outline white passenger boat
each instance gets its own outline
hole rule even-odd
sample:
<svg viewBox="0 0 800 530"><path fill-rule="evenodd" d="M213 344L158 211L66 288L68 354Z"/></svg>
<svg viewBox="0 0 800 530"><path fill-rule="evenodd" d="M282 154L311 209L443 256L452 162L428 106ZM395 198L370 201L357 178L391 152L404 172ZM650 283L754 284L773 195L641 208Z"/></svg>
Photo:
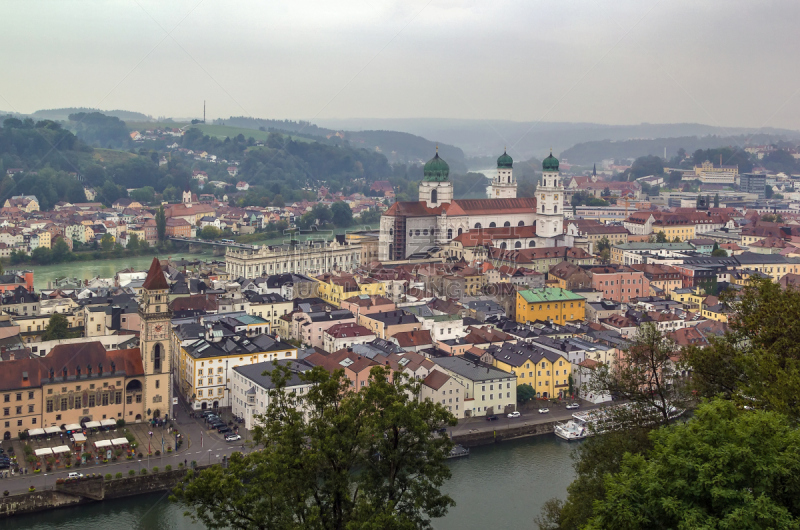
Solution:
<svg viewBox="0 0 800 530"><path fill-rule="evenodd" d="M568 441L585 439L590 434L584 422L574 419L561 424L557 424L554 428L554 433L561 438Z"/></svg>

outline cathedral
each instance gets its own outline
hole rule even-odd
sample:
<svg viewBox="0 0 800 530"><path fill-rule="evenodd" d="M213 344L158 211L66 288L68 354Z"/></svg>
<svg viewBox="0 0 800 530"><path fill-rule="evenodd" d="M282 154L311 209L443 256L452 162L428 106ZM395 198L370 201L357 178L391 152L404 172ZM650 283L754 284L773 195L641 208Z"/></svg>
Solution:
<svg viewBox="0 0 800 530"><path fill-rule="evenodd" d="M380 224L380 239L379 260L383 262L425 257L432 251L443 246L459 235L469 231L508 227L529 227L530 237L525 237L524 248L566 246L575 246L575 232L569 230L565 235L563 206L564 189L559 172L558 160L550 154L543 162L542 178L538 183L535 198L517 198L517 184L513 174L513 159L505 152L497 160L497 173L488 189L489 199L454 199L453 185L449 178L449 166L438 154L438 148L435 156L425 164L417 202L396 202L383 214Z"/></svg>

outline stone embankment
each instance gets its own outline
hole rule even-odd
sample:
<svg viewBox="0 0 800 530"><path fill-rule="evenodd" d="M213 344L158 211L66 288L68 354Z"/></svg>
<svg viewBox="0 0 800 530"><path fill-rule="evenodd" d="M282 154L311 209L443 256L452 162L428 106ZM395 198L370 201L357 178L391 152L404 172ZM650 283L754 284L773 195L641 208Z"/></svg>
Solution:
<svg viewBox="0 0 800 530"><path fill-rule="evenodd" d="M466 447L472 447L494 443L513 439L552 433L554 432L554 426L562 421L555 421L525 425L516 425L508 427L504 426L491 430L475 430L475 432L460 433L453 435L452 439L454 443L462 445Z"/></svg>

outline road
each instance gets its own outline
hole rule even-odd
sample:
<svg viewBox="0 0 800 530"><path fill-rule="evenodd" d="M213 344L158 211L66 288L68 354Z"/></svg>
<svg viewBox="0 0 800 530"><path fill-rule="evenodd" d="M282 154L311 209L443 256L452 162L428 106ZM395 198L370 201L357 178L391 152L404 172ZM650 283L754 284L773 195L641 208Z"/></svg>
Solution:
<svg viewBox="0 0 800 530"><path fill-rule="evenodd" d="M580 401L580 408L576 410L568 410L564 401L558 404L542 401L536 401L519 409L522 414L517 418L509 418L504 414L498 414L498 421L487 421L485 416L461 419L457 426L448 429L452 436L478 432L498 431L513 427L546 423L554 421L565 421L571 418L574 411L598 408L608 403L594 404ZM549 413L541 414L537 411L540 407L549 409Z"/></svg>

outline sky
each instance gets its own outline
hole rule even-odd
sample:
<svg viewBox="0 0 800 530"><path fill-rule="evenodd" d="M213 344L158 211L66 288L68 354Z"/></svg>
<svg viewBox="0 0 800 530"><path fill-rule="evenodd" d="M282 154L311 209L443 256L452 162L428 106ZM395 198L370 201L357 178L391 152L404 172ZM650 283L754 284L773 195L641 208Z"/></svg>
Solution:
<svg viewBox="0 0 800 530"><path fill-rule="evenodd" d="M795 58L800 45L800 3L795 0L660 0L569 1L509 0L323 0L168 0L5 0L0 37L0 110L27 113L46 108L75 107L134 110L157 117L201 117L205 99L209 118L237 116L278 119L373 118L454 118L619 124L692 122L720 126L800 128L800 73Z"/></svg>

